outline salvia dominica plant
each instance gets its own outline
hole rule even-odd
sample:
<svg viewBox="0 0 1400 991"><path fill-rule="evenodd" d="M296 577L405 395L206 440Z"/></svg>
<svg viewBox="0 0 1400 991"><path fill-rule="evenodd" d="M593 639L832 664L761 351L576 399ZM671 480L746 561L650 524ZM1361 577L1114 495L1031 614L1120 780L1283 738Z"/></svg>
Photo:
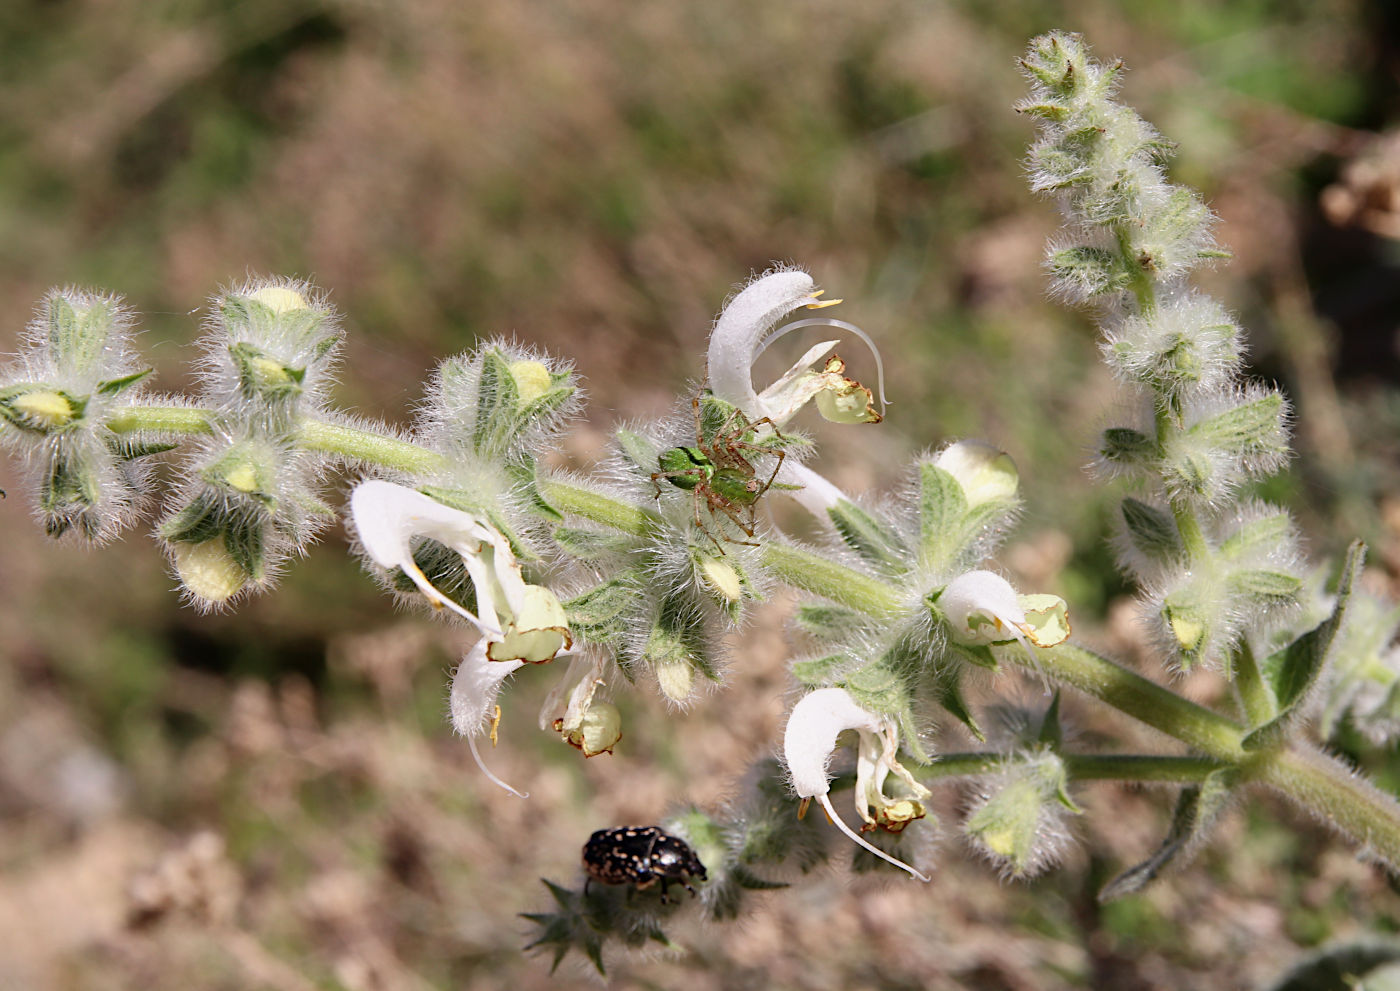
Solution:
<svg viewBox="0 0 1400 991"><path fill-rule="evenodd" d="M1128 418L1097 439L1097 473L1124 493L1117 510L1119 563L1133 581L1162 677L1153 681L1073 643L1066 601L1007 582L992 556L1019 511L1017 468L992 442L944 439L906 466L904 484L880 498L852 498L805 465L815 445L794 423L808 405L846 430L882 429L883 396L849 377L832 339L818 342L773 383L754 384L754 360L780 337L799 330L871 340L837 318L808 272L781 266L749 280L724 306L711 332L703 386L663 418L614 430L609 460L590 477L556 471L545 456L582 405L571 364L501 340L441 363L407 433L338 414L328 399L342 335L322 292L296 279L256 279L213 298L194 397L155 393L129 337L136 319L114 295L69 288L50 292L0 387L0 437L26 461L35 510L48 534L101 544L155 508L155 533L191 606L218 610L265 589L339 512L348 519L362 563L387 592L480 634L452 676L449 717L481 766L481 782L527 797L481 762L501 718L517 718L500 694L523 664L553 664L562 674L540 715L541 728L589 756L611 751L622 734L615 693L640 690L679 705L725 670L724 636L780 586L806 594L793 619L807 652L791 661L794 698L777 759L759 760L726 810L676 810L659 831L617 831L630 844L661 834L704 866L687 872L699 899L647 887L651 848L600 851L606 870L638 884L549 885L556 904L535 916L538 943L560 958L574 947L601 965L605 942L663 940L662 918L695 903L720 919L737 914L748 891L788 886L813 865L847 850L859 869L897 869L922 882L933 875L931 790L957 781L976 796L956 828L1007 877L1025 878L1050 868L1074 838L1080 782L1107 779L1165 784L1177 790L1176 814L1158 853L1110 881L1103 897L1126 896L1190 857L1228 806L1268 789L1330 824L1386 869L1400 868L1400 806L1318 746L1343 721L1384 742L1400 730L1398 612L1359 588L1362 548L1351 549L1330 588L1303 556L1290 513L1247 494L1290 457L1288 401L1243 373L1244 338L1231 313L1191 284L1196 268L1220 257L1208 206L1164 175L1170 144L1114 95L1121 66L1095 63L1076 35L1038 37L1021 62L1031 90L1017 109L1039 128L1028 159L1031 186L1060 205L1066 224L1047 252L1054 296L1094 307ZM1013 672L1087 697L1161 731L1161 753L1126 753L1076 747L1062 724L1058 692L1015 692ZM1207 709L1168 687L1174 676L1201 667L1229 681L1231 704ZM825 536L820 547L789 540L765 520L773 500L795 500ZM937 753L928 731L937 723L960 722L983 749ZM964 683L977 672L1006 698L974 705ZM326 497L332 471L350 473L349 502ZM174 473L147 470L158 455L179 465Z"/></svg>

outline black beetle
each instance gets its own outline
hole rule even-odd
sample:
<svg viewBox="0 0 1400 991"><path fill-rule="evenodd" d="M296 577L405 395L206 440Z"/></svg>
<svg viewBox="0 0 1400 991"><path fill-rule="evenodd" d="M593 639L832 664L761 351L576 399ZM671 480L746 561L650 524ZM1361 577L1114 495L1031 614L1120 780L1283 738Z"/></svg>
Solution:
<svg viewBox="0 0 1400 991"><path fill-rule="evenodd" d="M707 879L706 868L686 842L655 826L627 826L595 831L582 849L582 860L590 881L595 879L606 884L633 884L637 890L645 890L660 880L662 903L667 902L667 885L677 881L694 896L695 890L689 882L690 878Z"/></svg>

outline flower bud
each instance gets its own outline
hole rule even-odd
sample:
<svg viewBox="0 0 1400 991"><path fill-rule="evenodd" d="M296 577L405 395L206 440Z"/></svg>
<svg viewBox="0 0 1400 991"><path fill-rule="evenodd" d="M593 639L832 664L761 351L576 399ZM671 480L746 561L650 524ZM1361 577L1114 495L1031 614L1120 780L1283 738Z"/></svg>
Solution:
<svg viewBox="0 0 1400 991"><path fill-rule="evenodd" d="M973 808L964 825L965 834L1011 877L1029 877L1041 872L1057 860L1068 839L1064 818L1066 812L1076 813L1080 811L1067 793L1068 777L1062 759L1047 751L1029 757L1012 759Z"/></svg>
<svg viewBox="0 0 1400 991"><path fill-rule="evenodd" d="M654 669L660 690L665 697L676 703L683 703L689 698L694 687L694 667L687 661L682 659L655 664Z"/></svg>
<svg viewBox="0 0 1400 991"><path fill-rule="evenodd" d="M933 464L952 475L961 486L969 509L989 502L1015 500L1018 487L1018 474L1014 463L1009 455L984 442L966 439L949 445L934 459Z"/></svg>
<svg viewBox="0 0 1400 991"><path fill-rule="evenodd" d="M212 607L221 606L244 589L249 584L249 576L228 551L221 540L211 539L198 544L176 543L172 545L172 560L182 586L200 602Z"/></svg>
<svg viewBox="0 0 1400 991"><path fill-rule="evenodd" d="M527 406L543 396L554 387L555 381L547 366L540 361L521 359L509 363L509 370L516 387L519 403L523 406Z"/></svg>
<svg viewBox="0 0 1400 991"><path fill-rule="evenodd" d="M0 390L0 416L17 428L37 434L57 433L70 428L82 419L87 403L86 398L77 398L63 391L36 384L24 383Z"/></svg>

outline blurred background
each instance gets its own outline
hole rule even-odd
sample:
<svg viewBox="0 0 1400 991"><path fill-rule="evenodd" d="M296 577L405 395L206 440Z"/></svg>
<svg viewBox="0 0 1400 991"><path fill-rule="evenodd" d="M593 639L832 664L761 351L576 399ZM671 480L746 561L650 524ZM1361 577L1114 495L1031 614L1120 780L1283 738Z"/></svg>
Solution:
<svg viewBox="0 0 1400 991"><path fill-rule="evenodd" d="M1032 127L1009 109L1024 89L1014 61L1031 35L1056 27L1084 32L1100 56L1128 61L1124 97L1181 146L1172 175L1206 193L1235 259L1204 278L1248 328L1254 373L1282 384L1296 404L1298 459L1261 493L1294 508L1320 561L1360 534L1372 544L1372 582L1392 585L1400 564L1400 135L1400 9L1382 0L1207 0L803 3L553 0L7 0L0 11L0 348L9 352L47 287L72 283L120 292L143 316L143 347L165 390L183 389L206 298L250 273L306 276L331 293L349 331L340 405L356 413L402 424L435 362L487 335L510 334L577 361L592 401L559 462L586 469L618 420L661 413L701 375L708 324L732 287L776 260L803 264L883 346L892 406L882 427L819 430L823 470L854 491L893 485L908 454L964 435L989 439L1015 456L1029 506L1000 562L1025 583L1069 598L1083 640L1138 664L1133 613L1104 542L1115 497L1084 474L1096 431L1111 419L1114 389L1098 362L1092 318L1045 300L1040 255L1058 215L1028 194L1019 164ZM138 531L99 552L44 541L13 460L0 467L0 791L0 988L532 989L597 983L576 957L551 978L547 960L520 952L532 929L516 914L549 906L540 876L575 882L581 843L598 827L658 821L685 802L720 807L749 762L774 748L788 692L781 607L737 642L729 688L680 715L646 695L625 702L627 735L616 755L587 762L533 725L553 672L525 672L508 691L495 770L533 793L526 803L489 787L444 721L447 675L463 644L458 631L395 611L349 558L337 529L270 594L213 617L181 608L158 549ZM1234 813L1191 868L1138 897L1099 906L1096 888L1154 847L1167 821L1169 794L1088 788L1080 847L1058 873L1012 887L966 856L952 829L962 797L946 788L938 801L946 829L932 887L821 873L794 890L756 900L740 926L682 922L671 934L684 952L610 958L616 986L715 988L1229 988L1261 986L1316 946L1400 929L1400 900L1379 871L1266 796ZM1071 715L1125 747L1159 744L1072 704ZM1369 758L1373 772L1400 788L1392 754ZM874 378L858 348L843 349L860 379ZM1209 678L1182 686L1198 698L1219 690Z"/></svg>

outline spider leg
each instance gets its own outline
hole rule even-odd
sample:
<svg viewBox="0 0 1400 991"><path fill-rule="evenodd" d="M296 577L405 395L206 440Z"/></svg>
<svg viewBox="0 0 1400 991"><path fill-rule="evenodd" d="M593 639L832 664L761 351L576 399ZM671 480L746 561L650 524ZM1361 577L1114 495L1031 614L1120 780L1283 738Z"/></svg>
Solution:
<svg viewBox="0 0 1400 991"><path fill-rule="evenodd" d="M719 540L703 521L701 514L701 504L702 492L712 516L713 516L715 495L708 485L696 485L693 491L694 523L697 529L707 537L721 556L725 556L725 552Z"/></svg>

